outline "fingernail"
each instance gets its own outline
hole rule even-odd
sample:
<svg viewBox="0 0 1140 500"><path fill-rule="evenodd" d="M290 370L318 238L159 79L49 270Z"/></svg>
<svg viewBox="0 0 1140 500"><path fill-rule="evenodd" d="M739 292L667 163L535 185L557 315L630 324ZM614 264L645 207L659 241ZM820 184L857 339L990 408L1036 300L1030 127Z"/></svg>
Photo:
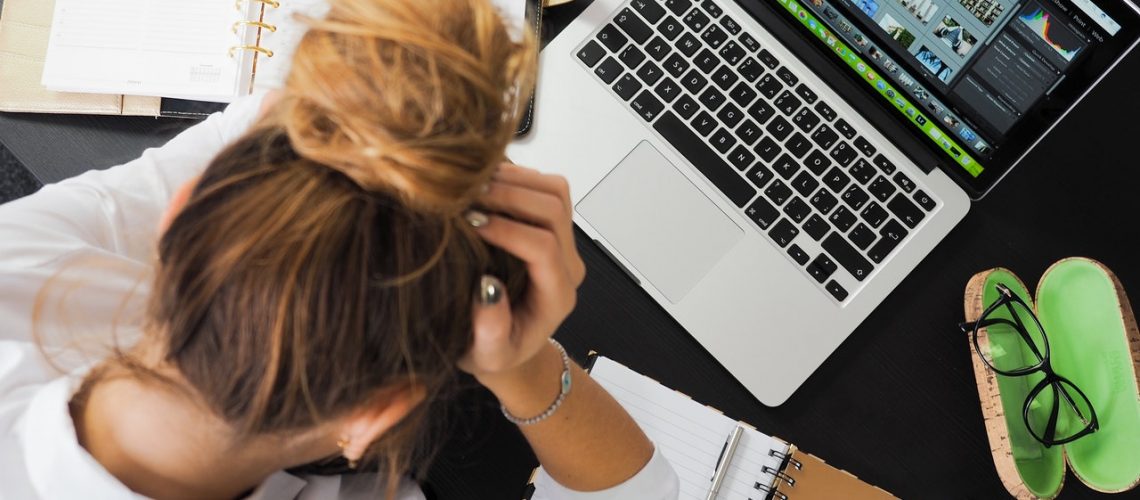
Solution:
<svg viewBox="0 0 1140 500"><path fill-rule="evenodd" d="M465 214L465 218L470 225L475 228L480 228L486 226L490 221L489 217L483 213L472 209Z"/></svg>
<svg viewBox="0 0 1140 500"><path fill-rule="evenodd" d="M500 280L492 276L484 275L480 282L480 294L479 301L485 306L489 306L497 304L502 299L503 293L503 286Z"/></svg>
<svg viewBox="0 0 1140 500"><path fill-rule="evenodd" d="M480 190L482 195L485 195L490 192L491 188L491 183L486 183L481 186Z"/></svg>

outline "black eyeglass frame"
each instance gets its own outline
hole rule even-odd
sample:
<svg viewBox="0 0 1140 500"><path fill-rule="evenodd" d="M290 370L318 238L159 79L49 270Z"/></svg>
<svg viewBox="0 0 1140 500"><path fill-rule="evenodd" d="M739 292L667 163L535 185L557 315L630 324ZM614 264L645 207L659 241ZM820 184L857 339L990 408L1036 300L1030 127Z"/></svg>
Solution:
<svg viewBox="0 0 1140 500"><path fill-rule="evenodd" d="M1071 381L1055 372L1050 363L1050 347L1047 335L1035 313L1023 300L1006 286L999 283L996 287L1000 296L982 312L977 321L960 323L959 328L965 333L971 333L973 345L980 358L991 370L1000 375L1012 377L1027 376L1041 371L1045 376L1027 395L1022 411L1023 420L1029 433L1047 448L1056 445L1066 444L1097 431L1099 427L1096 411L1087 395ZM1039 362L1034 365L1014 370L1002 370L992 365L983 353L979 339L979 330L996 324L1005 324L1012 327L1029 347ZM1046 387L1051 386L1056 394L1061 395L1073 410L1086 424L1084 428L1071 436L1059 440L1055 439L1056 426L1059 415L1061 397L1054 397L1052 408L1046 427L1046 436L1039 436L1029 423L1032 403ZM1044 346L1044 355L1037 347L1013 306L1013 302L1021 305L1036 325L1041 335ZM1090 413L1087 421L1065 385L1069 386L1084 400ZM1013 321L1002 318L987 318L1001 306L1006 306Z"/></svg>

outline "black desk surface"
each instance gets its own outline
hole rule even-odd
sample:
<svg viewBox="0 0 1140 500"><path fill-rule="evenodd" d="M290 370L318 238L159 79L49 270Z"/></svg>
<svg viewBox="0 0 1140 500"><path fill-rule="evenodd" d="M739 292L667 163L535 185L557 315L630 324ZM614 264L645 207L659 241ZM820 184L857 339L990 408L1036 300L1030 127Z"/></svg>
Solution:
<svg viewBox="0 0 1140 500"><path fill-rule="evenodd" d="M589 242L581 245L590 270L577 309L557 336L580 361L592 348L755 427L784 439L902 497L995 498L1005 496L989 454L966 338L954 325L961 320L963 288L971 274L997 265L1012 268L1032 286L1050 263L1067 256L1093 256L1115 270L1127 289L1140 290L1135 193L1138 183L1134 118L1140 114L1135 88L1140 78L1140 55L1135 54L1119 66L990 196L974 205L967 217L783 406L769 409L755 400L675 322ZM135 158L145 147L161 144L188 124L183 122L139 119L0 114L0 142L44 182L58 181L90 168L103 168ZM479 410L465 416L429 478L438 498L515 498L535 462L520 435L497 414L497 408L480 393L461 403ZM583 4L548 10L550 28L563 27ZM1070 475L1061 498L1098 497Z"/></svg>

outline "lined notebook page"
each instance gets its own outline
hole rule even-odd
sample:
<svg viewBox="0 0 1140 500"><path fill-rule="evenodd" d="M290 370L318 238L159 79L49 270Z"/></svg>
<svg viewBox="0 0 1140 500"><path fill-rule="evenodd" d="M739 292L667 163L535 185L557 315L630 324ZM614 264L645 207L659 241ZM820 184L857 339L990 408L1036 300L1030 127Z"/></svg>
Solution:
<svg viewBox="0 0 1140 500"><path fill-rule="evenodd" d="M232 30L235 21L249 19L249 13L236 11L234 0L57 0L42 83L50 90L171 97L225 101L248 92L248 78L240 78L245 53L232 58L227 54L230 47L244 44L240 35L252 30L240 30L236 35Z"/></svg>
<svg viewBox="0 0 1140 500"><path fill-rule="evenodd" d="M680 480L680 498L705 500L717 462L726 440L738 423L711 408L700 404L679 393L608 358L598 356L590 373L633 417L674 468ZM763 499L764 492L755 488L756 482L769 487L775 477L763 472L763 467L779 468L781 460L768 454L771 449L786 454L788 445L746 425L724 483L719 492L718 499Z"/></svg>

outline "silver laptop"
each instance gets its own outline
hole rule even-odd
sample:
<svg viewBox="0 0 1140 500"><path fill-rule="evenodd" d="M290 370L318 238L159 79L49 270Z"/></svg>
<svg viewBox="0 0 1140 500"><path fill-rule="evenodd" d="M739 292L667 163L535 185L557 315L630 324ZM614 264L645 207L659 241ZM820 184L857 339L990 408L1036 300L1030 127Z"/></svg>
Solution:
<svg viewBox="0 0 1140 500"><path fill-rule="evenodd" d="M765 405L782 404L965 215L972 199L983 197L1138 41L1140 14L1127 0L596 0L542 51L533 130L508 150L513 161L567 176L572 186L578 225Z"/></svg>

